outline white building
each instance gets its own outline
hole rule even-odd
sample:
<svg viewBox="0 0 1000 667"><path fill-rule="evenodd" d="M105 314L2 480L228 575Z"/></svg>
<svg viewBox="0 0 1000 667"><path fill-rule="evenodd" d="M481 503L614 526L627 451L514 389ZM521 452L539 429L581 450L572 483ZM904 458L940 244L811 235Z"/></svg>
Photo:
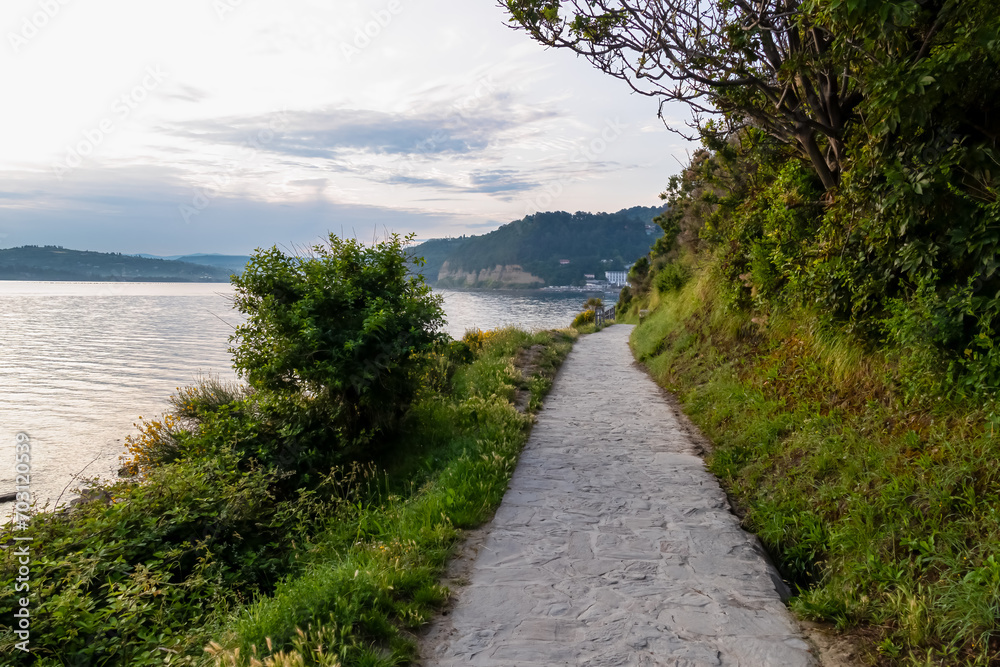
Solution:
<svg viewBox="0 0 1000 667"><path fill-rule="evenodd" d="M627 279L628 271L605 271L605 277L609 284L619 286L623 286L627 284Z"/></svg>

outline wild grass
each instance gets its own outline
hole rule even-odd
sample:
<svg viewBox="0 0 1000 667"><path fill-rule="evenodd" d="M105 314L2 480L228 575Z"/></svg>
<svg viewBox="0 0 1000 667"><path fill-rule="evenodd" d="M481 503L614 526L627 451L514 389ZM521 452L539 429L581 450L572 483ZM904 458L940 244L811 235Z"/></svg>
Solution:
<svg viewBox="0 0 1000 667"><path fill-rule="evenodd" d="M183 664L262 665L396 665L413 658L413 634L449 595L438 583L439 574L460 531L486 521L501 500L536 409L577 334L571 330L532 334L505 328L482 336L475 351L455 340L426 359L419 392L394 434L369 457L316 469L300 465L317 436L288 429L276 433L248 390L211 379L175 394L172 414L145 424L134 444L141 458L137 475L105 486L103 494L68 515L41 514L33 518L31 654L13 649L18 637L0 621L0 651L6 664L49 666L72 664L137 665ZM13 585L20 565L11 548L0 553L0 616L10 619L17 603ZM527 414L516 409L512 402L519 393L529 396ZM517 363L530 350L531 365L522 372ZM260 462L257 452L272 453L270 466Z"/></svg>
<svg viewBox="0 0 1000 667"><path fill-rule="evenodd" d="M414 657L413 632L426 623L449 593L438 584L438 577L462 529L477 526L489 518L502 499L532 418L516 409L511 400L518 387L530 392L537 406L573 340L572 332L528 334L510 328L485 336L475 361L455 372L450 394L426 393L411 410L391 460L382 461L367 475L357 501L344 506L303 555L304 571L281 582L273 593L236 612L208 652L218 665L269 664L323 665L334 664L373 666L402 664ZM514 365L519 351L535 349L534 370L526 378Z"/></svg>
<svg viewBox="0 0 1000 667"><path fill-rule="evenodd" d="M656 296L661 302L632 334L633 349L661 384L677 392L686 410L716 445L708 461L738 504L746 527L759 535L796 593L790 606L802 616L829 621L867 638L870 662L882 665L1000 665L1000 566L996 556L1000 542L1000 467L1000 440L993 435L989 406L969 405L941 395L911 401L895 368L903 350L868 350L846 335L820 326L816 316L803 310L767 317L730 309L712 273L704 269L678 292Z"/></svg>

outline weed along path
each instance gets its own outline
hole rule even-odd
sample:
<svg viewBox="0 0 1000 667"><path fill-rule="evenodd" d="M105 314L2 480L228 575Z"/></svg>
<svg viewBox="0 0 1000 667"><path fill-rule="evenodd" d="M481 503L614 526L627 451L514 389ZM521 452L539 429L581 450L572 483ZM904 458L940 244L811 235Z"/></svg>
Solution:
<svg viewBox="0 0 1000 667"><path fill-rule="evenodd" d="M634 362L627 342L632 326L617 325L580 339L561 369L523 453L508 490L449 615L442 618L421 641L422 666L674 665L679 666L737 665L749 667L816 665L815 660L780 598L776 588L783 585L753 536L742 530L715 478L707 472L697 450L653 381Z"/></svg>

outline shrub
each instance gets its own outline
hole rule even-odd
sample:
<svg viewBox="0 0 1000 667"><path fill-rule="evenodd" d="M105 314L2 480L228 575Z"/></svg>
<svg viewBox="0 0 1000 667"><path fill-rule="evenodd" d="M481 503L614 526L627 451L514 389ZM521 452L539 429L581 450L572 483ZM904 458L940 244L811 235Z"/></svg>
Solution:
<svg viewBox="0 0 1000 667"><path fill-rule="evenodd" d="M634 286L635 290L640 293L648 291L650 265L650 261L647 255L638 259L631 268L628 274L628 280L630 284Z"/></svg>
<svg viewBox="0 0 1000 667"><path fill-rule="evenodd" d="M225 382L216 377L204 377L192 386L180 388L168 399L173 410L157 419L144 420L135 425L139 433L125 437L126 454L119 458L123 464L120 472L121 476L146 475L155 467L186 457L198 457L217 450L217 443L210 432L212 424L223 423L237 419L247 421L245 413L252 412L250 387L234 382ZM240 444L230 439L229 445Z"/></svg>
<svg viewBox="0 0 1000 667"><path fill-rule="evenodd" d="M630 287L627 285L621 288L618 300L616 304L616 319L622 319L628 311L634 296Z"/></svg>
<svg viewBox="0 0 1000 667"><path fill-rule="evenodd" d="M593 310L585 310L578 314L574 319L571 326L574 328L579 328L587 325L588 324L594 324L595 320L595 314Z"/></svg>
<svg viewBox="0 0 1000 667"><path fill-rule="evenodd" d="M459 341L451 340L446 343L444 353L452 363L461 365L470 363L474 360L475 356L471 347L464 341Z"/></svg>
<svg viewBox="0 0 1000 667"><path fill-rule="evenodd" d="M242 400L251 394L252 390L249 386L236 382L221 381L217 376L201 377L195 385L177 389L177 393L171 396L170 401L173 414L180 418L193 421L199 421L205 413L214 412L223 406Z"/></svg>
<svg viewBox="0 0 1000 667"><path fill-rule="evenodd" d="M395 235L366 247L355 239L343 239L331 234L327 245L314 246L309 256L286 255L276 247L256 251L243 274L232 277L236 289L235 306L248 317L231 338L234 366L256 391L274 392L286 396L271 404L303 407L302 401L288 400L292 396L306 397L309 411L330 419L337 428L346 447L370 444L378 433L392 428L413 397L419 385L419 354L430 351L443 334L436 333L443 321L441 301L419 277L410 276L403 246L413 238Z"/></svg>
<svg viewBox="0 0 1000 667"><path fill-rule="evenodd" d="M678 262L672 262L667 264L657 273L654 283L657 289L661 293L667 293L680 290L688 280L689 274L686 268Z"/></svg>
<svg viewBox="0 0 1000 667"><path fill-rule="evenodd" d="M134 424L139 430L139 434L127 436L125 440L125 447L127 454L119 458L123 463L122 474L127 475L139 474L163 463L176 459L180 451L178 437L181 427L181 421L176 415L165 415L161 419L145 420L140 424Z"/></svg>
<svg viewBox="0 0 1000 667"><path fill-rule="evenodd" d="M198 653L201 629L211 625L229 606L270 591L281 578L297 570L289 544L302 543L309 532L327 521L333 506L317 500L317 494L304 491L285 501L275 501L270 491L277 475L259 468L243 470L238 457L221 447L215 456L177 462L152 468L142 483L124 480L103 488L104 498L81 504L70 514L40 513L32 519L31 534L45 556L32 561L32 654L13 650L11 636L0 632L0 653L8 656L7 664L163 665L163 653ZM0 553L0 585L12 592L19 565L12 548ZM8 618L12 612L9 597L0 598L0 608Z"/></svg>
<svg viewBox="0 0 1000 667"><path fill-rule="evenodd" d="M481 350L489 339L495 334L491 330L483 331L478 328L467 330L464 335L462 341L474 352Z"/></svg>

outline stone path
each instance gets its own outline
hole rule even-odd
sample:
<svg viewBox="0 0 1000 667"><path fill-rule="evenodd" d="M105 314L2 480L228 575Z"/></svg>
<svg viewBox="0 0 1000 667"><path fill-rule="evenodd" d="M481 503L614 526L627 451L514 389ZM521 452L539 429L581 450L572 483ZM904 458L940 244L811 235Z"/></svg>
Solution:
<svg viewBox="0 0 1000 667"><path fill-rule="evenodd" d="M523 453L508 490L452 612L433 628L422 644L423 666L661 665L682 666L737 665L750 667L816 665L813 656L779 597L780 580L755 538L742 530L715 478L710 475L654 382L634 364L627 342L632 326L617 325L580 339L562 368Z"/></svg>

